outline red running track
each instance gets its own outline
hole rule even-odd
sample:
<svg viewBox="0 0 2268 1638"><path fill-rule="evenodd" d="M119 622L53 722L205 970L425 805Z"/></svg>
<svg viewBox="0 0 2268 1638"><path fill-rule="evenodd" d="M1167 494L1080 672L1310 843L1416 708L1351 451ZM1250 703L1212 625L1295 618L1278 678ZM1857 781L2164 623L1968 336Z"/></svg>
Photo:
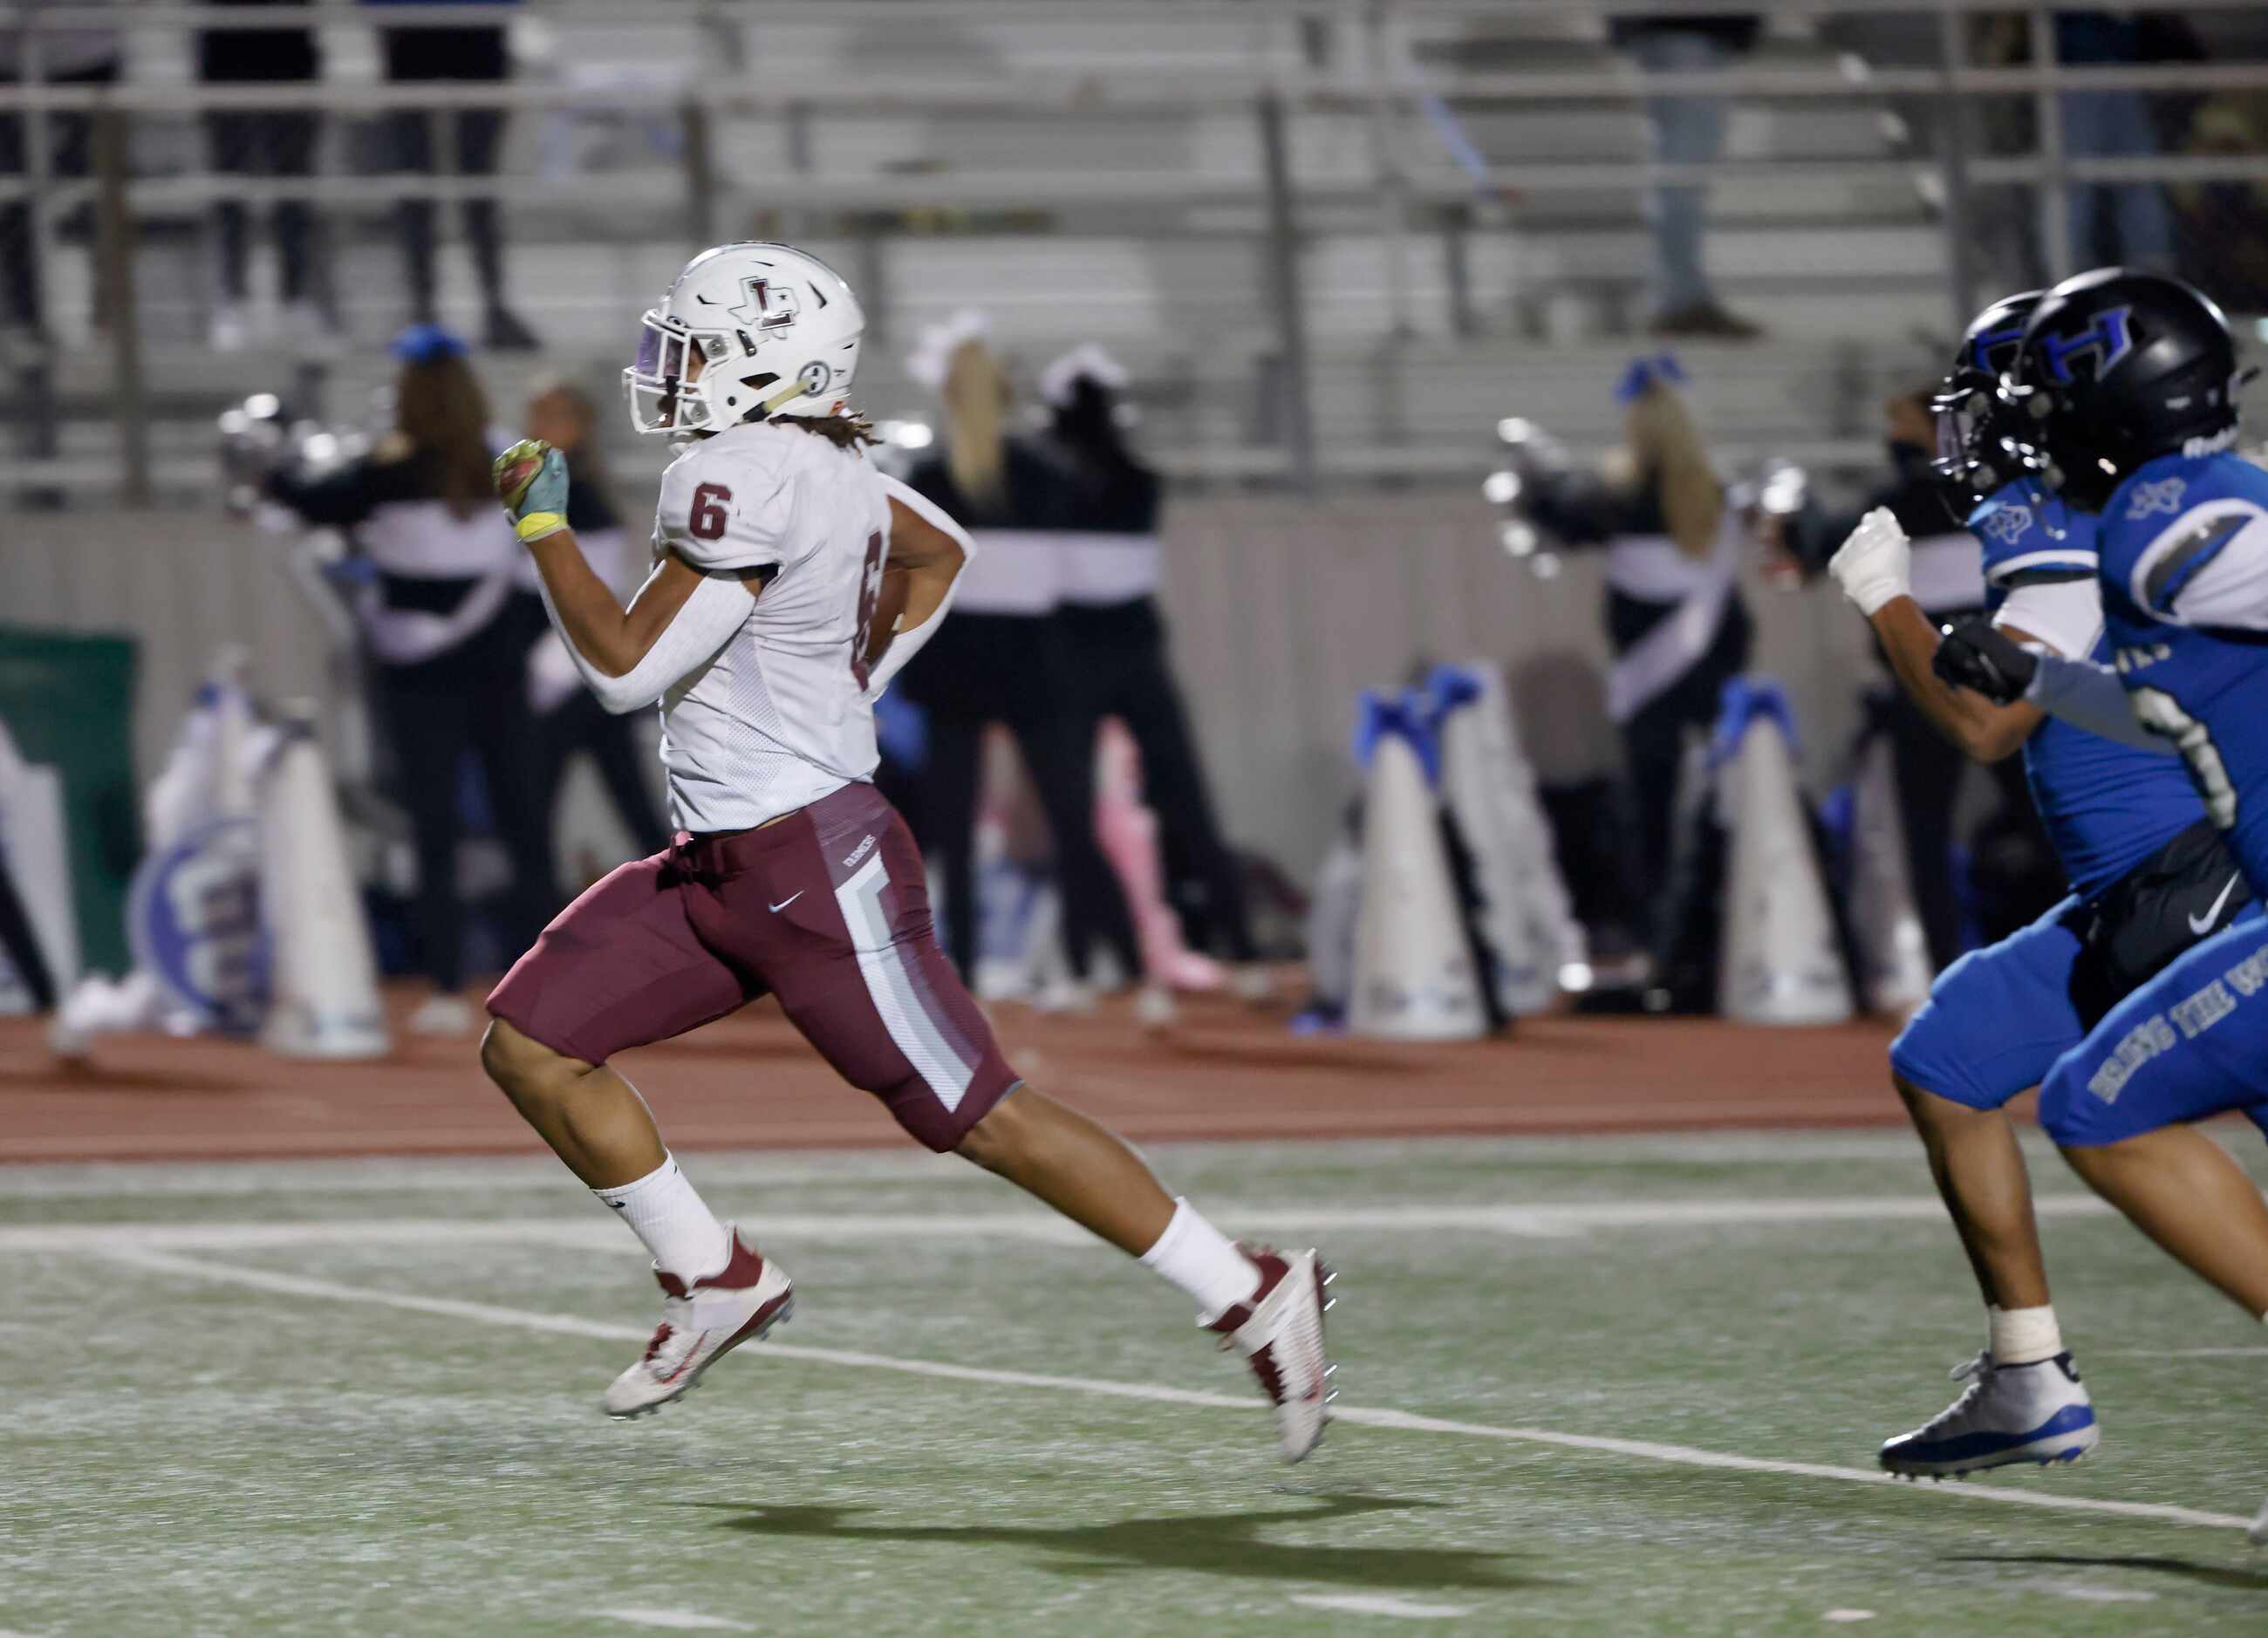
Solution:
<svg viewBox="0 0 2268 1638"><path fill-rule="evenodd" d="M1291 1037L1282 1017L1216 998L1197 998L1174 1030L1146 1035L1116 1005L1087 1018L1043 1017L1012 1004L993 1010L1009 1058L1025 1076L1138 1140L1434 1135L1903 1124L1886 1073L1886 1023L1776 1031L1705 1019L1563 1017L1528 1021L1503 1040L1432 1047ZM431 1041L401 1034L392 1058L352 1065L278 1059L243 1042L136 1036L104 1039L84 1067L58 1067L28 1020L0 1019L0 1162L538 1153L537 1142L479 1071L472 1041ZM618 1062L653 1104L672 1144L686 1150L887 1146L909 1142L871 1100L841 1084L767 1002L681 1039L625 1054ZM391 995L397 1025L413 997Z"/></svg>

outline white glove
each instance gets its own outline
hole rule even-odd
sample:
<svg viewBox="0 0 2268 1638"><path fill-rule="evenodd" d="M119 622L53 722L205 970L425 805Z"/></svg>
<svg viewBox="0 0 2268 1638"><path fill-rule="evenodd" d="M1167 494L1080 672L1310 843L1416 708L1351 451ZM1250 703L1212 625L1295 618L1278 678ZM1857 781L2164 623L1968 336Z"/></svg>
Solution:
<svg viewBox="0 0 2268 1638"><path fill-rule="evenodd" d="M1910 594L1911 553L1909 539L1890 510L1878 507L1866 514L1827 565L1845 593L1865 615L1870 616L1892 599Z"/></svg>

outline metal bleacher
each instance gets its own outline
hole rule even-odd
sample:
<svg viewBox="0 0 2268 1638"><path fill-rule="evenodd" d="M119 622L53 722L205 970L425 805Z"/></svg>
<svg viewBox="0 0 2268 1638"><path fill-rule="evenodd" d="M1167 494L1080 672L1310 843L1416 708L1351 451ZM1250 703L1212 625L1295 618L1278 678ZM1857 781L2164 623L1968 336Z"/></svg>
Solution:
<svg viewBox="0 0 2268 1638"><path fill-rule="evenodd" d="M920 326L973 305L1027 369L1077 340L1101 339L1134 369L1160 462L1189 481L1461 481L1485 469L1498 416L1528 415L1580 446L1614 437L1609 386L1646 318L1645 141L1634 73L1605 46L1602 15L1590 8L1431 0L828 0L825 5L705 0L630 9L562 0L509 9L519 68L503 179L514 304L547 342L543 355L483 360L500 409L539 371L604 381L622 359L637 312L700 242L733 236L792 237L834 260L863 291L873 324L860 398L877 418L924 419L931 411L902 361ZM1874 400L1930 367L1955 313L1935 162L1833 31L1838 0L1815 0L1818 17L1782 25L1743 72L1801 89L1740 97L1713 187L1709 260L1727 302L1769 326L1764 342L1685 347L1697 405L1720 450L1849 464L1873 457ZM129 122L141 393L156 488L208 487L211 415L237 396L291 386L329 417L353 419L389 373L382 342L404 317L390 205L409 183L449 199L489 183L372 175L364 127L410 92L378 81L372 13L321 0L326 80L299 95L330 111L317 189L345 344L303 357L277 344L220 355L206 348L210 202L219 190L276 191L205 172L190 42L211 13L158 4L107 7L127 33L127 81L109 99ZM48 187L58 481L99 484L118 462L116 315L96 321L94 250L75 209L95 183ZM1888 18L1916 61L1938 48L1933 11ZM444 308L469 320L473 298L453 248L444 261ZM453 86L425 99L494 100L497 92ZM1466 160L1425 107L1438 93Z"/></svg>

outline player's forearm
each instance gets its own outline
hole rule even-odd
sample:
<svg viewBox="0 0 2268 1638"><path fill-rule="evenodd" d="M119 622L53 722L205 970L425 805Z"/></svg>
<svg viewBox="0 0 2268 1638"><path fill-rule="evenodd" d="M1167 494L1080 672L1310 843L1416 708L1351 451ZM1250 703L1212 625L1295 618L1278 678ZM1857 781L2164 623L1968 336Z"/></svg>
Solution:
<svg viewBox="0 0 2268 1638"><path fill-rule="evenodd" d="M1933 625L1911 596L1901 596L1883 604L1868 620L1881 641L1900 687L1937 731L1974 760L1988 763L2001 760L2019 748L2037 722L2038 711L2025 706L2000 706L1969 690L1952 687L1935 675L1931 665L1940 639Z"/></svg>
<svg viewBox="0 0 2268 1638"><path fill-rule="evenodd" d="M622 677L635 668L652 643L637 643L625 611L612 591L588 564L571 529L561 529L534 541L527 547L541 577L553 623L572 653L605 676Z"/></svg>
<svg viewBox="0 0 2268 1638"><path fill-rule="evenodd" d="M753 605L746 586L731 576L703 576L686 570L683 589L665 584L659 590L677 599L666 621L651 638L637 635L636 610L643 608L666 571L659 569L632 606L632 645L639 648L638 658L619 673L604 671L578 647L546 579L541 591L548 614L564 642L571 660L604 709L617 715L653 703L674 685L710 661L747 621Z"/></svg>
<svg viewBox="0 0 2268 1638"><path fill-rule="evenodd" d="M898 633L902 637L922 628L942 612L951 596L966 561L960 553L952 554L949 561L932 561L909 571L906 604L900 617Z"/></svg>
<svg viewBox="0 0 2268 1638"><path fill-rule="evenodd" d="M957 548L934 555L909 570L907 600L894 636L869 669L868 697L878 697L891 680L935 634L946 616L967 559L966 553Z"/></svg>

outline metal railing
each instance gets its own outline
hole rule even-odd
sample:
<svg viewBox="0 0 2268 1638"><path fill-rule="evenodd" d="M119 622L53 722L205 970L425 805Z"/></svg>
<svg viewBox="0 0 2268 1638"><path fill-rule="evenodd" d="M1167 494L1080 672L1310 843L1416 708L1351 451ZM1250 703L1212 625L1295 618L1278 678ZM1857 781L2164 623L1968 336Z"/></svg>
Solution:
<svg viewBox="0 0 2268 1638"><path fill-rule="evenodd" d="M1624 63L1565 70L1423 67L1414 46L1429 28L1566 26L1571 17L1712 10L1711 0L1570 5L1550 0L1158 0L1101 7L1058 0L700 0L639 12L718 44L693 55L681 85L646 87L518 82L55 84L43 80L43 46L61 30L220 31L306 26L331 30L520 23L621 25L624 8L578 0L530 5L367 6L323 0L295 10L131 4L0 5L0 39L15 44L16 79L0 84L0 115L21 129L21 176L0 176L0 208L20 202L32 258L44 263L68 215L92 206L97 283L110 325L111 380L126 494L147 495L154 475L132 265L138 225L225 200L308 199L328 211L486 197L608 209L656 207L651 176L324 175L314 180L212 174L135 175L129 162L133 121L221 110L308 111L357 117L481 108L522 114L585 108L669 117L682 133L677 214L689 242L760 210L876 216L928 212L1251 209L1264 252L1256 302L1276 330L1270 443L1192 459L1208 468L1314 484L1318 464L1304 257L1316 217L1357 211L1384 252L1388 336L1413 328L1408 246L1418 235L1522 231L1515 222L1491 226L1488 207L1736 178L1901 184L1932 202L1944 242L1944 314L1951 328L1982 298L1972 241L1980 190L2027 189L2046 273L2070 272L2069 190L2088 185L2268 183L2268 153L2071 155L2063 132L2063 96L2088 92L2268 93L2268 62L2066 66L2055 62L2051 8L2025 8L2033 61L2008 66L1970 62L1965 25L1973 15L2010 10L1982 0L1800 0L1774 14L1818 22L1902 14L1934 33L1933 64L1757 63L1704 73L1647 74ZM871 119L903 115L1115 119L1232 114L1254 121L1256 166L1230 174L1010 172L844 175L800 168L742 180L715 164L715 130L726 121ZM1527 161L1502 175L1419 159L1426 98L1454 109L1636 105L1664 94L1785 104L1916 101L1936 112L1927 150L1868 158L1735 160L1691 166L1624 159ZM1237 61L1124 65L1095 59L1009 67L997 75L871 73L773 83L734 70L740 43L780 25L1123 25L1136 11L1167 33L1176 23L1236 24L1248 44ZM1291 122L1343 116L1366 126L1359 162L1327 175L1301 173ZM1412 447L1333 451L1333 470L1417 477L1455 466L1458 457ZM2036 133L2028 151L1983 152L1973 127L1976 109L1996 100L2029 108ZM85 115L95 136L89 175L59 175L50 115ZM41 481L72 481L85 462L29 459L17 470ZM2191 11L2256 13L2245 0L2203 0ZM1301 30L1331 30L1339 44L1319 53ZM1476 427L1472 467L1486 462L1484 427ZM18 417L39 424L37 382Z"/></svg>

